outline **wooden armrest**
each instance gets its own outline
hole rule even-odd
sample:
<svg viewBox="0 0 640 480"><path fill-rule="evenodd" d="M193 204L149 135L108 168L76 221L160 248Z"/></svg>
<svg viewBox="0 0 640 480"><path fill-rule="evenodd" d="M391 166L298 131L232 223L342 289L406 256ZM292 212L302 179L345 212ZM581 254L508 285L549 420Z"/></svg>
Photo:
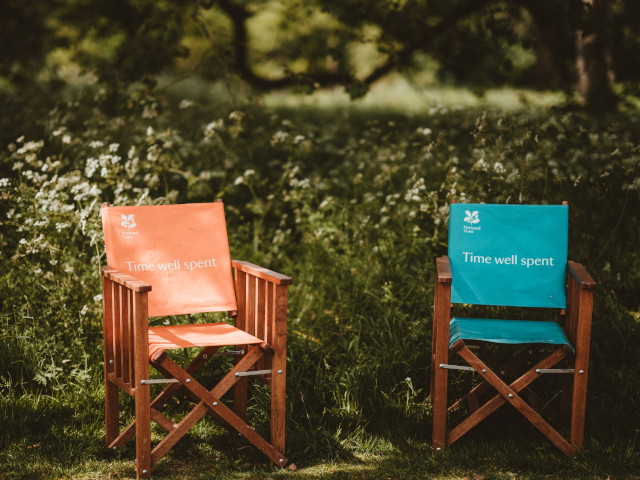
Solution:
<svg viewBox="0 0 640 480"><path fill-rule="evenodd" d="M107 265L102 270L103 275L110 280L123 286L131 290L141 293L151 291L152 287L148 284L139 280L132 276L123 273Z"/></svg>
<svg viewBox="0 0 640 480"><path fill-rule="evenodd" d="M589 273L587 271L583 265L569 260L567 264L568 265L568 269L571 274L576 280L581 288L589 290L595 289L596 283Z"/></svg>
<svg viewBox="0 0 640 480"><path fill-rule="evenodd" d="M234 269L245 272L273 283L277 285L288 285L292 283L292 278L267 269L245 261L235 260L232 259L231 264Z"/></svg>
<svg viewBox="0 0 640 480"><path fill-rule="evenodd" d="M450 261L448 256L444 256L436 258L437 277L437 281L440 283L452 283L452 275L451 270Z"/></svg>

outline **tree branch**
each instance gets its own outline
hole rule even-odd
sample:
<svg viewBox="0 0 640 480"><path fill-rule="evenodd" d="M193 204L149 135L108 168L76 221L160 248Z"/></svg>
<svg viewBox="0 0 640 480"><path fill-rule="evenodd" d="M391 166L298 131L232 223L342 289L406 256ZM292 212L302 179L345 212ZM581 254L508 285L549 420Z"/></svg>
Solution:
<svg viewBox="0 0 640 480"><path fill-rule="evenodd" d="M248 59L248 33L246 27L246 20L252 15L242 6L234 3L230 0L218 0L218 5L229 17L233 25L232 44L234 51L234 64L233 69L237 75L253 87L265 91L276 90L298 85L310 85L315 88L342 85L346 85L357 82L369 85L403 65L409 62L413 53L421 49L445 33L458 22L498 0L473 0L466 3L446 17L436 26L427 32L418 39L389 57L385 63L375 68L361 82L349 74L343 71L318 71L301 74L290 72L286 75L277 79L273 79L258 75L252 69Z"/></svg>

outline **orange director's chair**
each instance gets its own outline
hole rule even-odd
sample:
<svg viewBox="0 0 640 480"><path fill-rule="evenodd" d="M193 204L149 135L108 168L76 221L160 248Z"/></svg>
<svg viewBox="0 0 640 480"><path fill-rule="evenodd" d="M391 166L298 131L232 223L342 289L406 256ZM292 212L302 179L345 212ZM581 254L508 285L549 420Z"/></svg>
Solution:
<svg viewBox="0 0 640 480"><path fill-rule="evenodd" d="M119 449L136 436L136 476L150 477L151 469L199 419L208 414L226 428L244 437L278 466L285 466L285 409L287 318L287 287L291 282L290 278L255 265L230 259L223 203L219 201L214 203L156 206L114 207L104 203L101 210L108 266L103 268L104 357L106 442L109 448ZM253 375L271 388L271 436L270 443L246 424L247 379ZM235 326L224 322L216 323L149 327L149 317L202 312L228 312L235 320ZM234 366L213 389L206 388L193 377L209 357L235 354ZM196 406L177 423L161 413L161 408L177 393L185 394ZM118 389L123 390L135 398L135 420L120 433ZM186 368L182 368L167 355L167 350L201 346L200 351ZM152 448L150 419L169 433ZM220 399L233 386L234 390L233 411ZM157 383L167 386L151 400L150 388ZM151 380L149 363L166 378ZM219 347L232 346L232 351L217 352Z"/></svg>
<svg viewBox="0 0 640 480"><path fill-rule="evenodd" d="M431 368L431 400L433 408L433 451L437 452L453 443L504 404L509 403L566 455L572 456L583 446L585 409L594 282L583 266L567 259L568 231L568 206L452 204L450 208L448 256L438 257L434 310ZM554 321L508 320L451 317L452 304L485 305L515 307L540 307L558 310L564 319L564 327ZM544 374L565 374L560 401L561 412L570 419L570 439L566 439L539 413L540 399L528 386ZM470 392L447 408L448 370L470 370L478 373L482 379ZM446 428L447 414L466 403L470 415L448 433ZM497 356L494 348L498 344L522 345L526 348L510 350L512 357L505 361ZM458 354L468 365L454 365L449 362L449 350ZM530 366L522 375L517 373L524 365Z"/></svg>

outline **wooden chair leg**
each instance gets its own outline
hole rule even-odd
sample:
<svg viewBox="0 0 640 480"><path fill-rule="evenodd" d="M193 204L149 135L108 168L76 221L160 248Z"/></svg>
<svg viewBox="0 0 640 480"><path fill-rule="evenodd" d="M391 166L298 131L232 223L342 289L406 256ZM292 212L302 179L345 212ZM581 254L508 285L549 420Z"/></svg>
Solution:
<svg viewBox="0 0 640 480"><path fill-rule="evenodd" d="M587 374L586 370L579 370L574 373L574 377L572 397L571 420L571 427L570 440L577 448L582 449L584 436L584 423L586 406Z"/></svg>
<svg viewBox="0 0 640 480"><path fill-rule="evenodd" d="M272 375L271 396L271 443L275 449L281 452L285 452L286 409L286 370L283 368L277 369L278 367L274 360L274 374ZM283 462L279 462L278 466L283 466ZM278 373L281 369L282 373Z"/></svg>
<svg viewBox="0 0 640 480"><path fill-rule="evenodd" d="M432 446L434 452L439 452L445 447L446 439L447 398L447 391L448 373L446 369L439 368L436 364L435 370L432 374L434 379L434 387L432 393L433 423Z"/></svg>
<svg viewBox="0 0 640 480"><path fill-rule="evenodd" d="M133 391L135 399L135 414L136 422L135 426L136 440L136 478L149 478L151 474L151 438L150 385L142 382L149 379L149 351L148 328L148 298L146 293L135 292L134 297L133 318L134 340L134 374L135 382Z"/></svg>
<svg viewBox="0 0 640 480"><path fill-rule="evenodd" d="M446 441L447 393L448 371L439 365L448 363L449 351L449 326L451 311L451 296L450 269L448 272L448 261L438 258L438 274L436 281L434 304L434 325L432 345L433 352L432 365L432 391L433 423L432 446L433 452L439 452L444 449ZM446 274L440 274L444 269Z"/></svg>
<svg viewBox="0 0 640 480"><path fill-rule="evenodd" d="M150 392L149 385L143 385L139 384L136 386L135 399L135 411L136 423L135 427L136 435L136 474L137 478L149 478L151 473L151 439Z"/></svg>
<svg viewBox="0 0 640 480"><path fill-rule="evenodd" d="M235 414L245 422L247 418L247 402L248 382L246 376L238 380L234 386L234 403L233 405Z"/></svg>
<svg viewBox="0 0 640 480"><path fill-rule="evenodd" d="M119 408L118 387L107 379L105 377L105 415L106 443L108 447L119 435Z"/></svg>
<svg viewBox="0 0 640 480"><path fill-rule="evenodd" d="M274 352L271 361L271 443L276 450L284 454L285 450L286 408L286 375L287 329L287 298L288 292L286 286L276 286L274 293L274 313L272 333L273 350ZM286 459L279 459L279 466L284 466Z"/></svg>

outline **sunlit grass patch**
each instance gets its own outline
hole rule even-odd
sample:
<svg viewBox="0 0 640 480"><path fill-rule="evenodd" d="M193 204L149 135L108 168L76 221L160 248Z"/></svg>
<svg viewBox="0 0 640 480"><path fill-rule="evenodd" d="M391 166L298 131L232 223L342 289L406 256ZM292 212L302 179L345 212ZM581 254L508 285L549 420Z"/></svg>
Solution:
<svg viewBox="0 0 640 480"><path fill-rule="evenodd" d="M353 101L343 88L320 90L311 95L303 93L281 92L269 93L263 97L265 105L275 108L311 107L338 111L342 109L401 113L415 115L422 115L467 107L495 109L506 111L513 111L531 108L537 110L563 104L567 100L562 92L538 91L512 88L490 89L477 94L467 88L450 86L433 82L426 85L418 85L410 83L403 77L396 75L374 84L364 98Z"/></svg>

